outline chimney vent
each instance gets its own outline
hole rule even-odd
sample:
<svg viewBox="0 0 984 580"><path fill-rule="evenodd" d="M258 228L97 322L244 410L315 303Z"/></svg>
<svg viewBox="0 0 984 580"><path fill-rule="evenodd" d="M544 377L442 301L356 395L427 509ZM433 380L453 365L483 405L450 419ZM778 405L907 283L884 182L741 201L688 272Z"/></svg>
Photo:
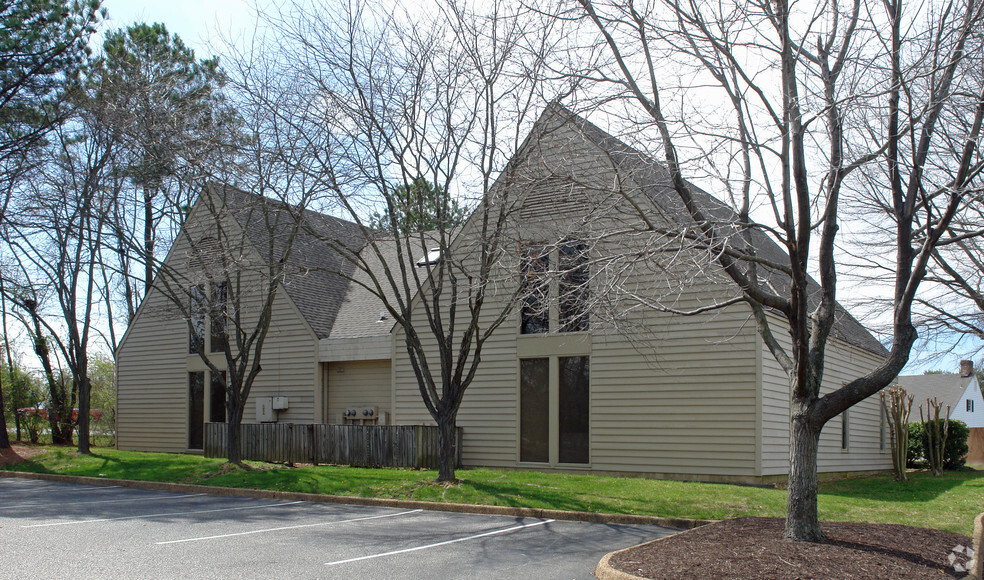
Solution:
<svg viewBox="0 0 984 580"><path fill-rule="evenodd" d="M971 376L974 372L974 366L972 360L960 360L960 377L967 377Z"/></svg>

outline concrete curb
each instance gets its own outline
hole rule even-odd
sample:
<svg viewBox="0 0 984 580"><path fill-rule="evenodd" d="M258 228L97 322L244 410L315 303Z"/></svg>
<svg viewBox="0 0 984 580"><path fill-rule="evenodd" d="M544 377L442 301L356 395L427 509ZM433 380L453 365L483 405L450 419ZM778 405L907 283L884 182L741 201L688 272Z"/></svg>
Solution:
<svg viewBox="0 0 984 580"><path fill-rule="evenodd" d="M309 493L218 487L213 486L115 479L8 471L0 470L0 477L56 481L68 483L126 487L142 489L188 493L202 493L211 495L315 502L320 503L357 505L492 515L498 515L595 523L653 525L681 529L690 529L712 522L708 520L658 517L626 514L612 514L515 507L460 504L356 497Z"/></svg>
<svg viewBox="0 0 984 580"><path fill-rule="evenodd" d="M600 561L593 574L600 580L646 580L645 578L621 571L614 568L610 565L610 560L616 555L633 549L642 546L653 544L688 532L697 527L715 522L717 520L691 520L698 523L683 531L648 542L619 550L606 554Z"/></svg>

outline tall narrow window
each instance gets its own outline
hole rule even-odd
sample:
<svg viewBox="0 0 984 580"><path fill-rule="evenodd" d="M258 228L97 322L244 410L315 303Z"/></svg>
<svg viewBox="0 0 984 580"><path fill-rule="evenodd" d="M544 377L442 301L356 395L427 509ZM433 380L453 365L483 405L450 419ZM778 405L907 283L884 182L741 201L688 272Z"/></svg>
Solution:
<svg viewBox="0 0 984 580"><path fill-rule="evenodd" d="M549 253L543 248L528 248L524 251L521 270L522 279L521 284L522 301L521 314L521 326L520 333L525 334L549 333L549 283L548 274L550 267L550 260Z"/></svg>
<svg viewBox="0 0 984 580"><path fill-rule="evenodd" d="M886 416L886 405L883 399L880 404L880 408L879 437L879 450L884 452L885 448L885 444Z"/></svg>
<svg viewBox="0 0 984 580"><path fill-rule="evenodd" d="M205 336L206 306L206 298L204 286L198 285L191 288L190 297L190 306L191 326L189 340L189 353L196 354L203 352Z"/></svg>
<svg viewBox="0 0 984 580"><path fill-rule="evenodd" d="M841 449L845 451L849 449L849 416L848 411L844 411L841 416L842 416L841 446Z"/></svg>
<svg viewBox="0 0 984 580"><path fill-rule="evenodd" d="M211 309L210 352L214 353L219 352L225 352L229 340L228 335L227 319L226 310L228 298L228 285L225 281L212 286Z"/></svg>
<svg viewBox="0 0 984 580"><path fill-rule="evenodd" d="M204 411L204 372L192 372L188 374L189 379L188 412L188 448L194 450L203 450Z"/></svg>
<svg viewBox="0 0 984 580"><path fill-rule="evenodd" d="M559 323L561 332L583 332L588 330L588 288L589 284L588 251L586 244L565 244L560 247L558 259L559 269L561 273L559 284Z"/></svg>
<svg viewBox="0 0 984 580"><path fill-rule="evenodd" d="M974 412L974 401L971 399L967 399L966 402L966 411L969 412Z"/></svg>
<svg viewBox="0 0 984 580"><path fill-rule="evenodd" d="M589 463L589 357L559 357L559 364L559 455L558 460L562 463Z"/></svg>
<svg viewBox="0 0 984 580"><path fill-rule="evenodd" d="M536 359L522 359L520 363L520 460L526 462L549 462L549 359L545 358Z"/></svg>
<svg viewBox="0 0 984 580"><path fill-rule="evenodd" d="M222 423L226 421L226 371L221 371L211 376L209 408L209 422Z"/></svg>

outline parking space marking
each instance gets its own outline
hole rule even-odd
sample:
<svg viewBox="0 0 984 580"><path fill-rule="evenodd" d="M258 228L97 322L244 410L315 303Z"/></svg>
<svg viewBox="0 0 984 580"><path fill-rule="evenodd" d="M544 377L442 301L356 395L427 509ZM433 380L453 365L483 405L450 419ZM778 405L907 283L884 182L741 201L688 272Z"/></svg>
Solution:
<svg viewBox="0 0 984 580"><path fill-rule="evenodd" d="M165 545L208 540L271 532L314 527L386 518L395 517L419 512L423 511L420 509L416 509L397 513L355 518L344 520L280 527L225 534L194 538L157 542L156 545Z"/></svg>
<svg viewBox="0 0 984 580"><path fill-rule="evenodd" d="M528 524L524 524L505 529L491 531L466 537L410 548L365 556L330 562L324 565L331 566L366 560L413 552L447 545L510 532L542 525L556 521L551 519L541 521Z"/></svg>
<svg viewBox="0 0 984 580"><path fill-rule="evenodd" d="M96 504L117 503L165 499L175 499L207 495L202 493L197 494L177 495L168 495L145 497L140 497L125 499L76 502L42 503L36 503L20 504L0 506L0 510L27 507L48 507L71 506Z"/></svg>
<svg viewBox="0 0 984 580"><path fill-rule="evenodd" d="M292 502L281 503L253 506L244 506L236 507L193 511L150 514L109 518L81 520L40 524L21 526L23 528L33 528L58 526L93 523L146 518L166 516L185 515L199 514L230 511L286 506L303 503L303 501L294 501Z"/></svg>

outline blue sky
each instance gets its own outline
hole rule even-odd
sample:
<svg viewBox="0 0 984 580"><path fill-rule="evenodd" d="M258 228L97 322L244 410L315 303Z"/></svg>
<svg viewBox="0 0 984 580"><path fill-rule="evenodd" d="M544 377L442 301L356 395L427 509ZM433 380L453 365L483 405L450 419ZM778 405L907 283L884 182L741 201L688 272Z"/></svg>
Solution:
<svg viewBox="0 0 984 580"><path fill-rule="evenodd" d="M104 0L102 5L109 11L109 21L104 28L111 29L123 28L135 22L163 22L169 31L176 34L189 46L193 48L199 58L212 56L213 51L209 47L209 39L217 36L219 30L224 35L237 36L250 29L254 21L254 2L250 0Z"/></svg>

